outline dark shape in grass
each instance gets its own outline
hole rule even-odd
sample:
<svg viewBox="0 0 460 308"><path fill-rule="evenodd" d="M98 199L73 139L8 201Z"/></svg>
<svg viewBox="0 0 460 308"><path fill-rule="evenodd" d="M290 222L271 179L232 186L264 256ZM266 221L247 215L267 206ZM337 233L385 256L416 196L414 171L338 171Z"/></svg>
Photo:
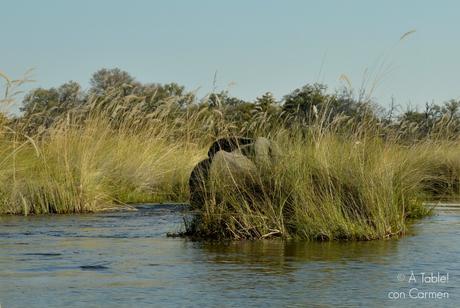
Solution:
<svg viewBox="0 0 460 308"><path fill-rule="evenodd" d="M206 195L208 191L207 184L209 178L212 161L216 153L220 151L232 152L242 146L250 144L254 142L254 140L250 138L236 137L231 137L227 138L222 138L214 142L210 147L207 158L198 163L193 170L189 178L190 200L190 204L194 207L201 207L205 202L207 197Z"/></svg>

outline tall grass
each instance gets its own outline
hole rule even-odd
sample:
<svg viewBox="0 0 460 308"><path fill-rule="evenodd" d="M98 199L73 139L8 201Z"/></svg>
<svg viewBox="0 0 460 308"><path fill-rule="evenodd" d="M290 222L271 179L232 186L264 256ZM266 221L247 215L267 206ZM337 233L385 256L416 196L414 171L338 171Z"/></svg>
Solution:
<svg viewBox="0 0 460 308"><path fill-rule="evenodd" d="M430 137L410 143L404 141L405 131L394 130L371 118L350 119L339 115L333 117L326 107L306 123L288 118L273 119L264 114L255 114L252 122L236 125L226 120L220 108L197 105L178 107L178 97L167 98L154 112L146 113L142 110L143 98L115 91L103 97L92 96L86 106L66 113L53 124L34 135L28 134L27 123L1 118L0 130L0 214L76 213L98 211L137 202L188 202L188 178L194 166L205 157L210 143L220 137L242 136L251 137L266 136L282 151L275 159L256 160L255 169L235 175L229 167L212 174L204 202L198 214L186 222L186 234L197 237L219 239L298 238L312 240L365 240L386 238L404 233L408 219L427 215L430 211L422 203L428 199L458 196L460 172L459 142Z"/></svg>
<svg viewBox="0 0 460 308"><path fill-rule="evenodd" d="M3 129L0 138L2 159L0 163L0 213L23 214L56 213L74 213L101 210L111 208L116 204L123 204L135 202L188 202L188 177L195 163L201 158L203 146L186 140L191 137L189 133L193 120L186 125L181 125L179 117L174 120L168 118L171 114L171 110L159 111L154 114L140 116L139 112L131 111L122 115L124 111L123 107L128 101L119 97L112 97L112 100L102 107L101 102L95 98L83 121L70 113L40 135L30 136L21 133L20 127L13 129Z"/></svg>
<svg viewBox="0 0 460 308"><path fill-rule="evenodd" d="M307 134L300 128L293 128L272 134L272 138L283 151L279 159L271 162L270 166L258 164L256 172L252 172L252 185L235 175L229 185L232 169L229 162L226 176L212 175L206 200L200 213L187 222L185 234L200 238L225 239L256 239L277 237L313 240L362 240L381 239L404 234L408 220L429 214L431 209L423 205L424 201L434 198L458 197L459 161L458 155L460 148L459 143L428 139L408 146L398 140L399 136L383 136L371 123L363 122L344 133L342 121L326 124L323 118L309 129Z"/></svg>

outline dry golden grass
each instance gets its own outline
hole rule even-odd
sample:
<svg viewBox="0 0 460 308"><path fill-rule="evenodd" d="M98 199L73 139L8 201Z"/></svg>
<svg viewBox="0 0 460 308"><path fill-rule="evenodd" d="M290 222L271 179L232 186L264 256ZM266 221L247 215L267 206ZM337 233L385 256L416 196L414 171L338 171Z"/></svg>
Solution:
<svg viewBox="0 0 460 308"><path fill-rule="evenodd" d="M214 239L259 239L271 237L296 238L311 240L361 240L382 239L404 234L408 220L429 214L430 210L422 203L433 198L458 197L458 181L460 177L459 143L428 139L408 146L398 140L398 136L383 138L370 123L362 123L346 133L339 129L340 125L319 122L305 133L300 129L280 130L271 137L284 150L280 160L268 168L261 165L253 175L254 185L249 185L245 182L233 181L233 189L228 188L228 178L212 177L206 201L200 213L187 222L185 234L199 238Z"/></svg>
<svg viewBox="0 0 460 308"><path fill-rule="evenodd" d="M340 115L332 118L326 107L321 113L315 113L313 123L296 123L290 119L277 120L260 114L254 116L253 121L239 125L226 121L222 109L194 106L180 109L174 101L180 98L172 97L162 102L155 111L148 113L142 111L142 97L125 96L116 91L102 98L93 96L84 108L69 111L51 126L34 135L28 135L22 122L13 123L4 118L0 126L0 214L78 213L102 210L137 202L188 202L188 178L193 167L206 156L209 144L218 138L239 135L251 137L264 136L274 141L282 151L280 158L270 166L258 165L252 176L253 184L241 183L236 176L229 181L218 176L213 178L207 197L200 211L186 226L186 233L195 237L221 239L301 238L311 240L365 240L386 238L404 233L408 219L428 214L429 210L422 204L426 199L458 196L460 172L460 143L431 137L413 142L405 142L406 133L382 126L375 118L352 119Z"/></svg>

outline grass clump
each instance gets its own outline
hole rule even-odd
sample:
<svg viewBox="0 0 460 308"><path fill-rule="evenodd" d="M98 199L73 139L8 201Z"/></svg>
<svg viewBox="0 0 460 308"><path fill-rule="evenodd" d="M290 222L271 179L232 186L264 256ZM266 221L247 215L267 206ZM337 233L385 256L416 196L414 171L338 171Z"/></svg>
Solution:
<svg viewBox="0 0 460 308"><path fill-rule="evenodd" d="M408 146L399 143L395 140L385 140L378 136L363 136L360 131L345 136L330 127L307 135L285 131L278 132L271 137L283 151L280 159L269 168L259 165L250 185L235 178L231 190L226 178L213 177L205 204L199 214L186 224L186 233L200 238L225 239L257 239L277 237L313 240L363 240L382 239L403 234L408 220L426 215L431 211L422 203L432 198L432 189L443 184L448 189L452 184L453 179L439 175L434 163L444 160L458 166L450 160L458 151L442 142L427 141Z"/></svg>
<svg viewBox="0 0 460 308"><path fill-rule="evenodd" d="M175 141L171 140L172 123L159 114L153 115L150 119L157 125L148 125L134 121L136 114L126 115L120 120L109 105L102 111L94 105L85 118L84 122L80 122L70 116L60 121L39 135L32 137L19 134L17 130L4 129L0 137L2 159L0 163L0 213L11 214L76 213L98 211L129 203L148 202L187 201L188 197L187 181L190 171L201 155L198 145L183 142L182 131ZM119 102L115 102L112 107L119 106Z"/></svg>

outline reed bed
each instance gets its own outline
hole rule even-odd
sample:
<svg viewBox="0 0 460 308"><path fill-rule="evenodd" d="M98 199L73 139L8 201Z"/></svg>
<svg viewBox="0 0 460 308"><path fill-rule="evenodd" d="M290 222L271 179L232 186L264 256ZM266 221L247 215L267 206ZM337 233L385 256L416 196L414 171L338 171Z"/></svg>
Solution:
<svg viewBox="0 0 460 308"><path fill-rule="evenodd" d="M202 155L201 145L186 141L188 127L169 121L161 111L141 121L136 120L137 112L120 116L123 109L116 100L101 110L100 105L94 104L86 114L84 121L69 115L39 135L31 137L20 133L21 129L4 129L0 135L1 150L0 173L0 213L9 214L75 213L99 211L130 203L147 202L186 202L188 197L187 181L190 171Z"/></svg>
<svg viewBox="0 0 460 308"><path fill-rule="evenodd" d="M232 175L214 176L207 185L206 197L198 212L185 222L184 235L202 239L261 239L278 237L311 240L363 240L382 239L404 234L409 220L430 214L430 209L423 205L424 200L458 198L460 191L460 144L457 139L428 136L422 139L407 139L407 130L396 129L364 114L354 119L340 115L331 116L327 106L305 121L287 117L276 118L262 110L246 123L235 123L227 119L221 106L192 104L179 107L176 96L166 99L152 112L144 113L144 98L115 91L103 97L91 97L86 105L67 112L51 125L31 134L27 129L27 121L12 121L6 117L0 118L0 214L16 214L77 213L101 211L140 202L189 202L188 178L194 166L205 157L211 143L220 137L268 137L280 150L279 158L268 163L257 163L250 182Z"/></svg>
<svg viewBox="0 0 460 308"><path fill-rule="evenodd" d="M259 164L252 176L251 185L235 176L229 184L228 175L212 177L205 203L198 214L187 221L185 234L200 239L260 239L277 237L310 240L364 240L383 239L405 234L408 221L430 214L432 209L423 204L428 200L439 199L458 199L459 193L460 164L459 155L460 147L458 142L428 139L408 145L401 141L399 135L381 135L379 130L369 124L359 125L344 133L341 125L319 123L311 127L306 133L300 129L279 130L271 136L282 151L280 158L268 166Z"/></svg>

